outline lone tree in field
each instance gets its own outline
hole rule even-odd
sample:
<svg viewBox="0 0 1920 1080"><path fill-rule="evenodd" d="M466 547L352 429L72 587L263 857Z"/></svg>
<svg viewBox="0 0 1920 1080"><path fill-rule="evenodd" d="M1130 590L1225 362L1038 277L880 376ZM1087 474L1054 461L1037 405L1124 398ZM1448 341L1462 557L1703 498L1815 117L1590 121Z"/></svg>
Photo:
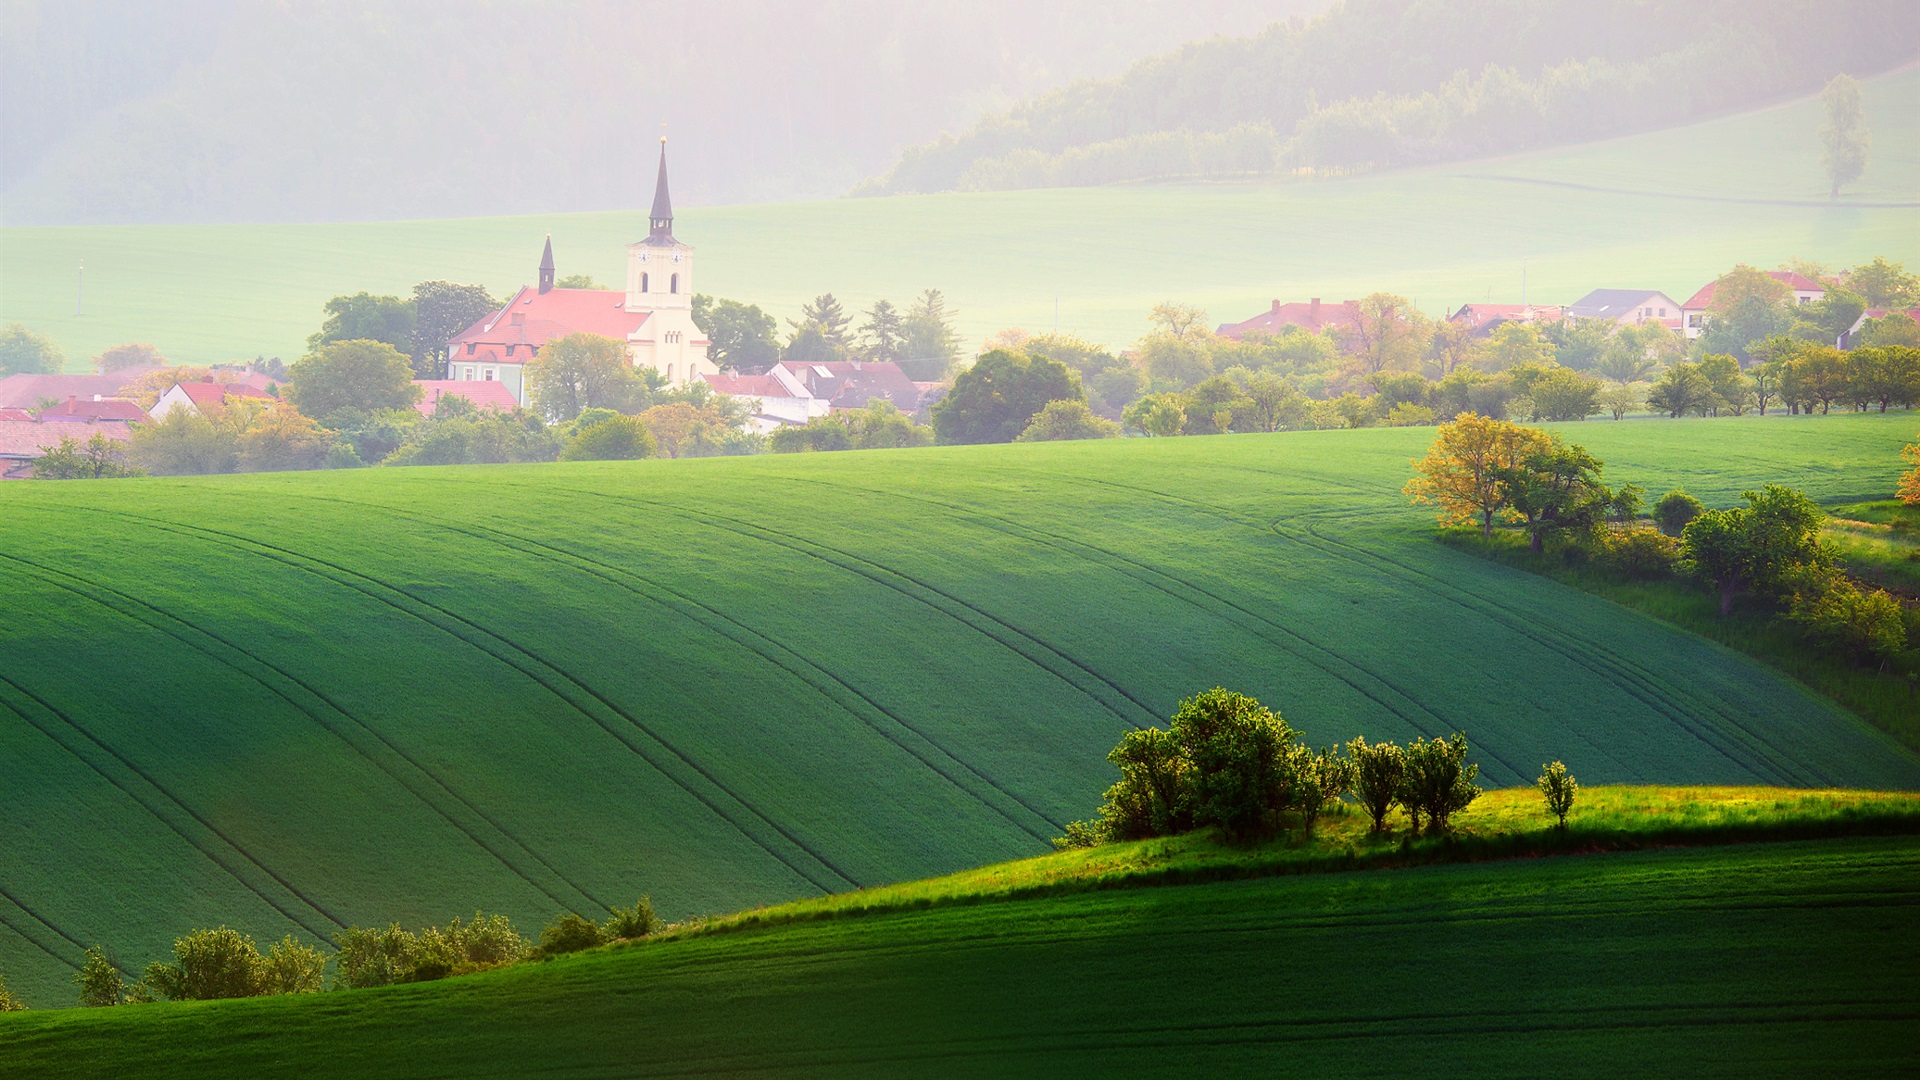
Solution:
<svg viewBox="0 0 1920 1080"><path fill-rule="evenodd" d="M1776 595L1786 594L1799 576L1831 568L1834 553L1822 543L1819 533L1824 514L1804 493L1778 485L1768 485L1760 492L1743 492L1749 506L1706 511L1685 526L1679 545L1684 566L1719 593L1721 615L1730 614L1734 598L1750 589Z"/></svg>
<svg viewBox="0 0 1920 1080"><path fill-rule="evenodd" d="M1848 75L1835 75L1823 90L1822 97L1825 107L1825 118L1819 130L1823 151L1823 161L1831 183L1830 198L1837 198L1842 186L1858 179L1863 174L1872 140L1866 124L1861 91L1858 82Z"/></svg>
<svg viewBox="0 0 1920 1080"><path fill-rule="evenodd" d="M1548 810L1558 818L1558 828L1565 829L1566 818L1574 804L1578 789L1577 781L1562 762L1555 761L1543 767L1543 774L1536 780L1536 786L1544 796Z"/></svg>
<svg viewBox="0 0 1920 1080"><path fill-rule="evenodd" d="M1426 457L1413 462L1416 474L1404 489L1414 503L1436 505L1440 508L1439 521L1444 526L1454 526L1478 519L1484 535L1491 536L1495 518L1505 521L1521 519L1513 507L1508 486L1501 480L1501 471L1512 469L1533 453L1551 450L1552 441L1545 431L1468 413L1439 427L1436 440Z"/></svg>

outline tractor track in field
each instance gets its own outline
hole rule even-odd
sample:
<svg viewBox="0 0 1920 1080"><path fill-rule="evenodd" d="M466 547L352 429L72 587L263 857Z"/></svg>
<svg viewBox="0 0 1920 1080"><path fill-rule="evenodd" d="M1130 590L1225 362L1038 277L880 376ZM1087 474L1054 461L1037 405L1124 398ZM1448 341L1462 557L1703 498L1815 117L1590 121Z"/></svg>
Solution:
<svg viewBox="0 0 1920 1080"><path fill-rule="evenodd" d="M557 683L566 683L663 749L666 753L835 877L858 889L862 884L732 790L692 758L596 690L538 654L447 609L378 580L320 558L233 533L102 507L71 507L121 520L144 523L147 527L257 555L366 596L370 600L448 635L526 676L601 729L792 872L827 895L836 891L753 831L688 780L672 772ZM386 590L473 632L471 637L373 590ZM302 565L301 560L324 567L341 577ZM515 652L532 663L517 662L500 650ZM476 637L496 640L501 649L490 648ZM544 677L534 666L551 674Z"/></svg>
<svg viewBox="0 0 1920 1080"><path fill-rule="evenodd" d="M1216 605L1261 625L1248 627L1241 619L1228 618L1290 655L1343 684L1422 734L1434 737L1452 722L1372 671L1293 630L1216 593L1150 565L1077 538L1048 532L977 507L947 503L925 496L799 477L784 477L795 482L809 483L844 491L855 491L938 506L980 521L983 526L1024 541L1035 543L1122 574L1193 608L1216 615L1224 613L1164 585L1159 578L1207 598ZM1411 707L1436 721L1439 726L1423 722L1358 681L1343 668L1380 684ZM1075 548L1096 553L1105 558L1094 558Z"/></svg>
<svg viewBox="0 0 1920 1080"><path fill-rule="evenodd" d="M295 900L341 930L348 925L285 880L106 742L100 740L65 713L1 672L0 682L25 699L29 699L121 765L205 830L286 891ZM295 925L325 941L332 942L331 934L317 927L274 898L203 843L192 836L173 819L136 794L131 786L54 734L18 704L0 696L0 703L130 798L234 880Z"/></svg>
<svg viewBox="0 0 1920 1080"><path fill-rule="evenodd" d="M1487 617L1621 689L1730 762L1775 780L1789 780L1783 770L1767 761L1745 760L1728 749L1729 742L1737 747L1739 740L1729 740L1717 725L1700 725L1687 716L1687 706L1641 669L1598 643L1560 630L1561 641L1528 626L1515 609L1484 598L1475 598L1500 612L1486 611L1442 591L1433 582L1469 596L1464 590L1391 559L1327 538L1307 527L1289 538L1337 558L1365 566L1368 558L1395 568L1390 571L1409 585L1443 601ZM1289 532L1278 521L1264 524L1240 517L1230 509L1153 489L1084 477L1067 478L1136 492L1213 511L1238 524L1288 538ZM1708 701L1699 706L1757 744L1773 750L1772 744L1747 728L1716 705ZM1583 646L1603 659L1598 664L1576 646ZM1819 783L1820 777L1804 776L1806 782ZM1708 738L1706 730L1718 738Z"/></svg>
<svg viewBox="0 0 1920 1080"><path fill-rule="evenodd" d="M605 908L609 905L554 866L513 833L369 725L311 684L256 654L188 620L105 585L10 554L0 553L0 558L33 567L44 575L68 578L82 586L95 589L185 627L270 670L338 713L480 820L552 874L554 878L592 904ZM199 643L153 621L134 615L66 583L41 577L52 585L164 634L265 689L314 722L371 765L517 877L564 909L571 905L455 818L447 809L415 787L396 770L279 687Z"/></svg>
<svg viewBox="0 0 1920 1080"><path fill-rule="evenodd" d="M83 952L88 946L63 928L24 903L4 887L0 887L0 896L38 923ZM61 954L21 928L11 919L4 915L0 915L0 923L21 938L64 965L78 970L80 965ZM127 970L115 964L122 972Z"/></svg>
<svg viewBox="0 0 1920 1080"><path fill-rule="evenodd" d="M836 674L781 643L714 608L635 571L495 527L429 516L372 502L304 495L309 500L332 502L380 511L518 551L553 564L580 569L645 601L701 623L808 686L840 710L852 716L962 792L1006 819L1011 825L1043 842L1051 837L1023 823L887 729L863 715L820 683L829 682L908 732L990 788L1057 831L1064 826L906 720ZM704 619L645 591L630 582L656 590L705 615ZM781 660L772 649L792 656L793 664ZM796 667L796 663L817 674L818 680ZM725 626L715 626L708 620L717 620Z"/></svg>

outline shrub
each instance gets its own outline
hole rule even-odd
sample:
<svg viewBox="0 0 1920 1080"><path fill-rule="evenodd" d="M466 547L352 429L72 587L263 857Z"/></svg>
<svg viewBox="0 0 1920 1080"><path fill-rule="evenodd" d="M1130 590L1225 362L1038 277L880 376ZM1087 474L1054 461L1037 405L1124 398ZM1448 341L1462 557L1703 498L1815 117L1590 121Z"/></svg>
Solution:
<svg viewBox="0 0 1920 1080"><path fill-rule="evenodd" d="M120 1004L126 986L122 974L102 948L94 945L86 950L82 964L73 981L79 988L79 1004L84 1007L106 1007Z"/></svg>
<svg viewBox="0 0 1920 1080"><path fill-rule="evenodd" d="M384 929L349 927L339 935L335 978L337 986L352 989L389 985L406 979L412 972L417 945L415 936L394 924Z"/></svg>
<svg viewBox="0 0 1920 1080"><path fill-rule="evenodd" d="M1657 529L1644 526L1630 526L1625 528L1601 531L1594 553L1600 563L1609 569L1636 580L1650 580L1669 576L1675 572L1679 559L1679 545L1674 538Z"/></svg>
<svg viewBox="0 0 1920 1080"><path fill-rule="evenodd" d="M1564 829L1567 816L1574 804L1578 789L1578 783L1562 762L1556 761L1543 766L1543 774L1536 780L1536 785L1543 795L1548 811L1558 817L1558 827Z"/></svg>
<svg viewBox="0 0 1920 1080"><path fill-rule="evenodd" d="M254 996L262 991L264 959L249 936L223 926L215 929L193 931L174 942L174 963L156 962L146 968L143 981L169 1000L207 1000Z"/></svg>
<svg viewBox="0 0 1920 1080"><path fill-rule="evenodd" d="M272 947L257 968L256 994L265 995L319 993L324 987L324 975L327 957L320 949L302 944L289 934Z"/></svg>
<svg viewBox="0 0 1920 1080"><path fill-rule="evenodd" d="M1679 536L1687 524L1700 515L1705 508L1701 501L1680 489L1672 489L1655 502L1652 516L1662 532L1675 537Z"/></svg>
<svg viewBox="0 0 1920 1080"><path fill-rule="evenodd" d="M649 897L643 895L630 910L615 906L610 909L611 915L602 929L607 940L628 940L644 937L656 931L661 925Z"/></svg>
<svg viewBox="0 0 1920 1080"><path fill-rule="evenodd" d="M1250 697L1217 687L1183 701L1172 722L1173 735L1191 768L1185 794L1195 828L1215 825L1231 836L1248 836L1263 830L1273 813L1291 808L1298 800L1300 783L1291 766L1295 733L1281 718Z"/></svg>
<svg viewBox="0 0 1920 1080"><path fill-rule="evenodd" d="M1065 826L1064 835L1053 839L1052 843L1056 850L1062 851L1096 847L1101 841L1101 835L1097 826L1083 821L1072 821Z"/></svg>
<svg viewBox="0 0 1920 1080"><path fill-rule="evenodd" d="M341 934L336 962L336 986L351 988L426 981L524 960L532 949L506 916L477 913L469 922L456 917L443 927L429 927L415 934L394 924L384 929L350 928Z"/></svg>
<svg viewBox="0 0 1920 1080"><path fill-rule="evenodd" d="M1809 637L1821 644L1853 654L1858 659L1885 662L1907 648L1906 618L1899 601L1883 590L1863 591L1837 572L1813 575L1809 584L1794 593L1786 617L1804 627Z"/></svg>
<svg viewBox="0 0 1920 1080"><path fill-rule="evenodd" d="M1338 747L1316 751L1295 747L1290 765L1297 780L1297 793L1294 802L1309 832L1326 804L1336 800L1352 787L1354 778L1354 761L1340 755Z"/></svg>
<svg viewBox="0 0 1920 1080"><path fill-rule="evenodd" d="M771 437L770 448L775 453L828 452L849 450L853 448L852 432L846 424L832 417L816 417L804 426L785 427L774 432Z"/></svg>
<svg viewBox="0 0 1920 1080"><path fill-rule="evenodd" d="M1429 833L1443 834L1447 831L1451 816L1471 803L1482 791L1472 782L1477 778L1478 766L1464 763L1468 745L1463 733L1450 737L1416 740L1405 749L1406 771L1400 798L1418 832L1421 815L1425 816Z"/></svg>
<svg viewBox="0 0 1920 1080"><path fill-rule="evenodd" d="M1172 733L1155 727L1126 732L1107 759L1121 769L1121 780L1106 791L1097 829L1104 840L1132 840L1187 831L1193 828L1192 814L1183 795L1188 765Z"/></svg>
<svg viewBox="0 0 1920 1080"><path fill-rule="evenodd" d="M609 939L598 924L575 913L565 913L545 928L540 936L540 951L546 955L556 955L574 952L603 945Z"/></svg>
<svg viewBox="0 0 1920 1080"><path fill-rule="evenodd" d="M333 445L321 467L328 469L366 468L367 464L351 442L340 442Z"/></svg>
<svg viewBox="0 0 1920 1080"><path fill-rule="evenodd" d="M1399 798L1405 780L1406 762L1403 749L1394 743L1367 744L1364 737L1357 737L1348 744L1348 755L1353 767L1353 788L1371 817L1373 832L1385 831L1385 817Z"/></svg>
<svg viewBox="0 0 1920 1080"><path fill-rule="evenodd" d="M1048 403L1034 416L1026 428L1015 438L1015 442L1062 441L1120 437L1120 425L1095 415L1083 400L1056 400Z"/></svg>
<svg viewBox="0 0 1920 1080"><path fill-rule="evenodd" d="M15 996L6 986L4 976L0 976L0 1013L26 1010L27 1006Z"/></svg>
<svg viewBox="0 0 1920 1080"><path fill-rule="evenodd" d="M559 454L559 459L565 461L604 460L634 460L652 456L655 450L654 438L646 426L633 416L613 415L578 427Z"/></svg>

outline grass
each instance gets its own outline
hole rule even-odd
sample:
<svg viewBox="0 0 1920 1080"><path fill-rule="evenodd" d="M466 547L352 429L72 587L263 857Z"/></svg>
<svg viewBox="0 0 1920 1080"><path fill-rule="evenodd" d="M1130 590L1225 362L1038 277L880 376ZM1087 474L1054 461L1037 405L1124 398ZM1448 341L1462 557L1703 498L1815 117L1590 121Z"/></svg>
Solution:
<svg viewBox="0 0 1920 1080"><path fill-rule="evenodd" d="M1766 784L1813 788L1920 789L1920 760L1850 714L1759 663L1581 592L1433 544L1431 514L1407 506L1399 489L1431 430L1396 429L729 459L315 473L0 487L0 726L1 970L31 1004L63 1003L81 948L103 942L134 966L161 954L181 928L223 921L262 938L326 939L346 924L435 922L483 907L536 927L566 907L593 914L647 892L673 920L909 880L1040 853L1066 821L1089 815L1112 776L1103 756L1129 725L1163 723L1181 697L1219 683L1259 696L1317 743L1468 731L1489 786L1529 784L1545 760L1564 759L1587 783ZM1742 487L1784 478L1831 502L1868 500L1892 488L1911 418L1869 416L1582 424L1577 433L1618 479L1729 503Z"/></svg>
<svg viewBox="0 0 1920 1080"><path fill-rule="evenodd" d="M1920 506L1908 506L1893 499L1831 508L1831 519L1823 534L1837 549L1847 573L1914 600L1920 600Z"/></svg>
<svg viewBox="0 0 1920 1080"><path fill-rule="evenodd" d="M1150 306L1170 298L1207 307L1219 322L1248 318L1277 298L1341 300L1384 289L1406 295L1433 314L1471 300L1519 301L1568 303L1596 287L1658 287L1679 301L1738 261L1769 267L1794 256L1847 265L1878 255L1920 265L1920 233L1911 224L1920 195L1920 138L1909 102L1920 92L1920 69L1905 69L1865 83L1875 149L1866 175L1850 196L1827 202L1818 167L1816 100L1685 128L1494 160L1317 183L1171 185L902 197L681 210L677 233L698 247L698 289L757 302L786 318L817 293L832 290L854 311L883 296L900 303L928 285L944 289L972 341L1006 327L1064 328L1120 348L1140 336ZM402 293L424 278L478 281L503 295L531 279L543 234L552 232L562 274L586 271L605 283L624 281L624 244L645 232L644 206L616 212L351 224L37 228L0 229L0 322L21 321L60 340L75 367L108 346L138 339L185 363L300 354L329 296L362 291ZM86 263L85 316L75 316L76 266Z"/></svg>
<svg viewBox="0 0 1920 1080"><path fill-rule="evenodd" d="M1920 1015L1920 843L1899 835L1419 867L1392 873L1329 873L1005 897L1032 874L1000 867L934 884L857 918L792 917L601 950L433 983L311 996L0 1016L0 1065L19 1077L93 1076L641 1076L755 1072L779 1075L1178 1074L1295 1071L1331 1076L1517 1075L1616 1076L1625 1062L1707 1076L1893 1075L1920 1061L1909 1034ZM1704 817L1828 820L1875 797L1841 794L1616 792L1599 816L1635 821L1634 800L1671 809L1679 798ZM1236 854L1193 839L1174 861ZM943 888L974 903L927 903ZM1037 860L1058 872L1069 856ZM1083 860L1081 875L1111 872ZM1122 861L1152 850L1133 844Z"/></svg>

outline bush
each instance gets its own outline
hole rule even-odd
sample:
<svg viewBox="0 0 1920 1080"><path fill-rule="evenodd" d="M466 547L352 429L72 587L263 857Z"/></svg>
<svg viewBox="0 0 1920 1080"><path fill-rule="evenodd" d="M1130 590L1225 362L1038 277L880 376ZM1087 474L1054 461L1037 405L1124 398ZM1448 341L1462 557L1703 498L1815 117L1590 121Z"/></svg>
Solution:
<svg viewBox="0 0 1920 1080"><path fill-rule="evenodd" d="M1230 836L1245 837L1264 831L1274 813L1294 807L1299 798L1300 777L1295 774L1291 752L1297 735L1283 720L1251 697L1215 687L1183 702L1172 720L1172 730L1190 767L1186 793L1195 827L1217 826Z"/></svg>
<svg viewBox="0 0 1920 1080"><path fill-rule="evenodd" d="M1679 536L1687 524L1700 515L1705 508L1701 501L1680 489L1673 489L1661 497L1654 505L1652 516L1662 532L1675 537Z"/></svg>
<svg viewBox="0 0 1920 1080"><path fill-rule="evenodd" d="M1564 829L1566 825L1566 818L1574 804L1578 789L1577 781L1561 762L1556 761L1543 766L1543 774L1536 780L1536 785L1543 795L1549 812L1558 817L1558 827Z"/></svg>
<svg viewBox="0 0 1920 1080"><path fill-rule="evenodd" d="M384 929L350 928L341 934L336 961L336 986L351 988L426 981L524 960L531 952L529 945L506 916L476 913L470 922L455 917L444 927L428 927L416 935L394 924Z"/></svg>
<svg viewBox="0 0 1920 1080"><path fill-rule="evenodd" d="M4 976L0 976L0 1013L26 1010L27 1006L15 996L6 986Z"/></svg>
<svg viewBox="0 0 1920 1080"><path fill-rule="evenodd" d="M1353 784L1355 773L1354 761L1339 755L1338 747L1311 752L1305 747L1295 747L1291 763L1293 771L1298 778L1297 794L1294 802L1309 832L1324 807L1348 792Z"/></svg>
<svg viewBox="0 0 1920 1080"><path fill-rule="evenodd" d="M1836 572L1818 575L1810 585L1794 593L1786 617L1802 626L1815 642L1853 654L1856 659L1884 663L1906 649L1908 636L1904 611L1898 600L1883 590L1864 591Z"/></svg>
<svg viewBox="0 0 1920 1080"><path fill-rule="evenodd" d="M579 951L607 944L608 937L598 924L574 913L565 913L545 928L540 937L540 952L545 955L557 955Z"/></svg>
<svg viewBox="0 0 1920 1080"><path fill-rule="evenodd" d="M349 926L339 937L336 957L336 986L355 989L388 985L405 979L413 971L416 937L395 924L381 930Z"/></svg>
<svg viewBox="0 0 1920 1080"><path fill-rule="evenodd" d="M631 909L611 908L611 916L604 926L603 933L608 940L629 940L644 937L658 930L661 924L655 913L650 897L642 896Z"/></svg>
<svg viewBox="0 0 1920 1080"><path fill-rule="evenodd" d="M613 415L578 427L559 454L561 461L608 460L635 460L652 456L655 450L654 438L648 428L635 417Z"/></svg>
<svg viewBox="0 0 1920 1080"><path fill-rule="evenodd" d="M1120 437L1120 425L1093 414L1086 402L1075 400L1055 400L1044 406L1014 441L1023 442L1080 440Z"/></svg>
<svg viewBox="0 0 1920 1080"><path fill-rule="evenodd" d="M1357 737L1348 744L1348 756L1353 768L1353 788L1371 817L1373 832L1385 831L1385 818L1399 797L1405 781L1406 761L1403 749L1394 743L1367 744L1364 737Z"/></svg>
<svg viewBox="0 0 1920 1080"><path fill-rule="evenodd" d="M1635 580L1650 580L1671 576L1678 567L1679 547L1676 539L1657 529L1644 526L1631 526L1615 530L1605 530L1600 533L1593 553L1600 565Z"/></svg>
<svg viewBox="0 0 1920 1080"><path fill-rule="evenodd" d="M208 1000L255 996L262 992L264 959L249 936L223 926L212 930L196 930L176 940L173 947L175 958L173 963L155 962L147 967L143 981L168 1000Z"/></svg>
<svg viewBox="0 0 1920 1080"><path fill-rule="evenodd" d="M786 427L773 432L770 442L772 453L829 452L853 449L852 433L846 424L832 417L817 417L804 426Z"/></svg>
<svg viewBox="0 0 1920 1080"><path fill-rule="evenodd" d="M126 982L121 973L101 947L93 946L86 950L82 964L73 981L79 988L79 1005L86 1007L106 1007L121 1004Z"/></svg>
<svg viewBox="0 0 1920 1080"><path fill-rule="evenodd" d="M1409 814L1414 831L1419 832L1421 816L1426 817L1428 832L1443 835L1448 829L1451 816L1469 805L1482 791L1472 782L1477 778L1478 766L1464 763L1468 745L1463 734L1457 733L1449 739L1414 740L1405 750L1406 770L1399 800Z"/></svg>
<svg viewBox="0 0 1920 1080"><path fill-rule="evenodd" d="M368 466L351 442L340 442L333 445L322 465L323 468L330 469L362 468Z"/></svg>

